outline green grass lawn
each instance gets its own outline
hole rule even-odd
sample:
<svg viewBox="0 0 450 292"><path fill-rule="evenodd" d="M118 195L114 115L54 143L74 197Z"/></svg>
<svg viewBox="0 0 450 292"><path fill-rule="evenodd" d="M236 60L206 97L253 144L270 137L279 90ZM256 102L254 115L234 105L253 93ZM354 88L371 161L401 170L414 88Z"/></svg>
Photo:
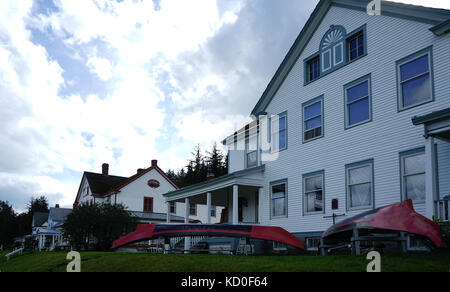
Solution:
<svg viewBox="0 0 450 292"><path fill-rule="evenodd" d="M88 272L317 272L327 271L344 272L364 272L369 261L363 256L349 256L345 255L325 256L310 256L306 255L294 256L243 256L221 255L168 255L100 252L81 252L81 272ZM428 254L390 255L381 255L381 271L387 272L408 271L439 272L450 272L450 251L440 251ZM6 262L3 257L0 261L0 272L65 272L68 261L66 259L67 252L44 252L42 253L27 253L21 256L17 256Z"/></svg>

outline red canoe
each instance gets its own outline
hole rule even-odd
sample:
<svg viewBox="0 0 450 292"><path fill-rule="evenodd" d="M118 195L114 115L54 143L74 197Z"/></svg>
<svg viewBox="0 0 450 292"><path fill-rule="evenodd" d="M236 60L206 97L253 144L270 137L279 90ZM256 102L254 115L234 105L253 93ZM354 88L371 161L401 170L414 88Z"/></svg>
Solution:
<svg viewBox="0 0 450 292"><path fill-rule="evenodd" d="M303 242L292 234L279 227L256 226L244 225L219 225L179 224L139 224L136 231L118 239L113 244L112 248L115 249L137 242L161 238L198 236L207 236L248 238L274 241L286 244L300 249L304 249Z"/></svg>
<svg viewBox="0 0 450 292"><path fill-rule="evenodd" d="M412 200L407 200L402 202L372 210L347 219L334 225L324 232L322 236L323 240L346 237L346 235L351 236L351 231L355 228L365 230L375 230L400 231L420 235L426 237L432 241L436 247L441 247L442 243L440 227L438 224L415 212Z"/></svg>

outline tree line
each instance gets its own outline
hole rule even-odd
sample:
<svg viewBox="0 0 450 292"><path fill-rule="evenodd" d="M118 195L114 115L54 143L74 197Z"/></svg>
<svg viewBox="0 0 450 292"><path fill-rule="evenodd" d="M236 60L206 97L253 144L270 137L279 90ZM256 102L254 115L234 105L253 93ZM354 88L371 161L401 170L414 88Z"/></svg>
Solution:
<svg viewBox="0 0 450 292"><path fill-rule="evenodd" d="M188 159L186 166L175 172L176 171L169 169L166 174L181 188L200 183L206 181L208 174L212 174L216 178L228 174L228 160L226 155L218 148L217 143L214 143L209 151L206 151L206 155L203 155L199 144L196 145L194 151L191 152L192 158Z"/></svg>
<svg viewBox="0 0 450 292"><path fill-rule="evenodd" d="M31 234L32 230L32 222L34 213L38 212L42 212L46 213L49 212L48 199L44 196L36 198L31 198L27 205L27 211L20 213L16 213L13 208L9 203L4 201L0 201L0 245L7 246L12 244L15 237L19 237Z"/></svg>

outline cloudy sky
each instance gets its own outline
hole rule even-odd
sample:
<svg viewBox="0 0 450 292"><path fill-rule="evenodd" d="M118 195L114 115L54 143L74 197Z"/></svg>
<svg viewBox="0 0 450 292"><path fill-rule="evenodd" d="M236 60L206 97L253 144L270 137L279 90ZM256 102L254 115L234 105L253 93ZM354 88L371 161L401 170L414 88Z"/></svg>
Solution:
<svg viewBox="0 0 450 292"><path fill-rule="evenodd" d="M149 167L152 159L157 159L164 170L181 168L197 142L205 149L250 121L249 114L319 0L124 0L0 0L0 200L7 200L20 212L31 196L46 195L53 206L56 202L69 208L73 202L84 170L99 172L103 162L110 163L110 174L130 176L139 168ZM404 0L404 2L450 9L449 0Z"/></svg>

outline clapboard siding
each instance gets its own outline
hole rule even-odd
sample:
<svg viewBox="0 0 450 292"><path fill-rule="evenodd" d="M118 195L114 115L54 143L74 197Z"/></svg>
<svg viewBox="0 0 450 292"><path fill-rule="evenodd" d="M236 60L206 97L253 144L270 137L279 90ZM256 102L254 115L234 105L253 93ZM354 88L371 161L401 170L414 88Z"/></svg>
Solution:
<svg viewBox="0 0 450 292"><path fill-rule="evenodd" d="M281 226L292 232L311 232L324 230L332 224L332 219L324 219L322 214L303 216L302 174L321 170L325 170L325 201L326 215L345 213L349 216L357 214L346 210L345 165L351 163L369 159L374 159L375 183L375 208L400 201L399 152L425 146L423 127L412 126L411 117L421 115L450 106L450 73L448 68L450 57L450 36L437 37L429 31L430 25L413 21L384 16L368 16L365 12L332 6L312 37L310 41L265 111L270 115L287 111L288 120L288 149L280 152L277 161L266 162L265 177L266 185L261 203L263 224ZM303 60L318 51L321 39L331 25L343 25L349 33L365 24L367 28L368 55L305 86ZM396 61L431 45L433 50L435 101L398 113L397 101ZM344 107L344 85L370 73L371 74L373 115L371 122L345 130ZM324 94L324 138L302 144L302 103ZM270 220L270 197L269 182L288 178L288 217ZM440 194L450 194L450 147L448 143L438 142L439 170ZM331 201L335 198L339 199L339 210L331 211ZM418 212L424 212L424 205L415 205Z"/></svg>

